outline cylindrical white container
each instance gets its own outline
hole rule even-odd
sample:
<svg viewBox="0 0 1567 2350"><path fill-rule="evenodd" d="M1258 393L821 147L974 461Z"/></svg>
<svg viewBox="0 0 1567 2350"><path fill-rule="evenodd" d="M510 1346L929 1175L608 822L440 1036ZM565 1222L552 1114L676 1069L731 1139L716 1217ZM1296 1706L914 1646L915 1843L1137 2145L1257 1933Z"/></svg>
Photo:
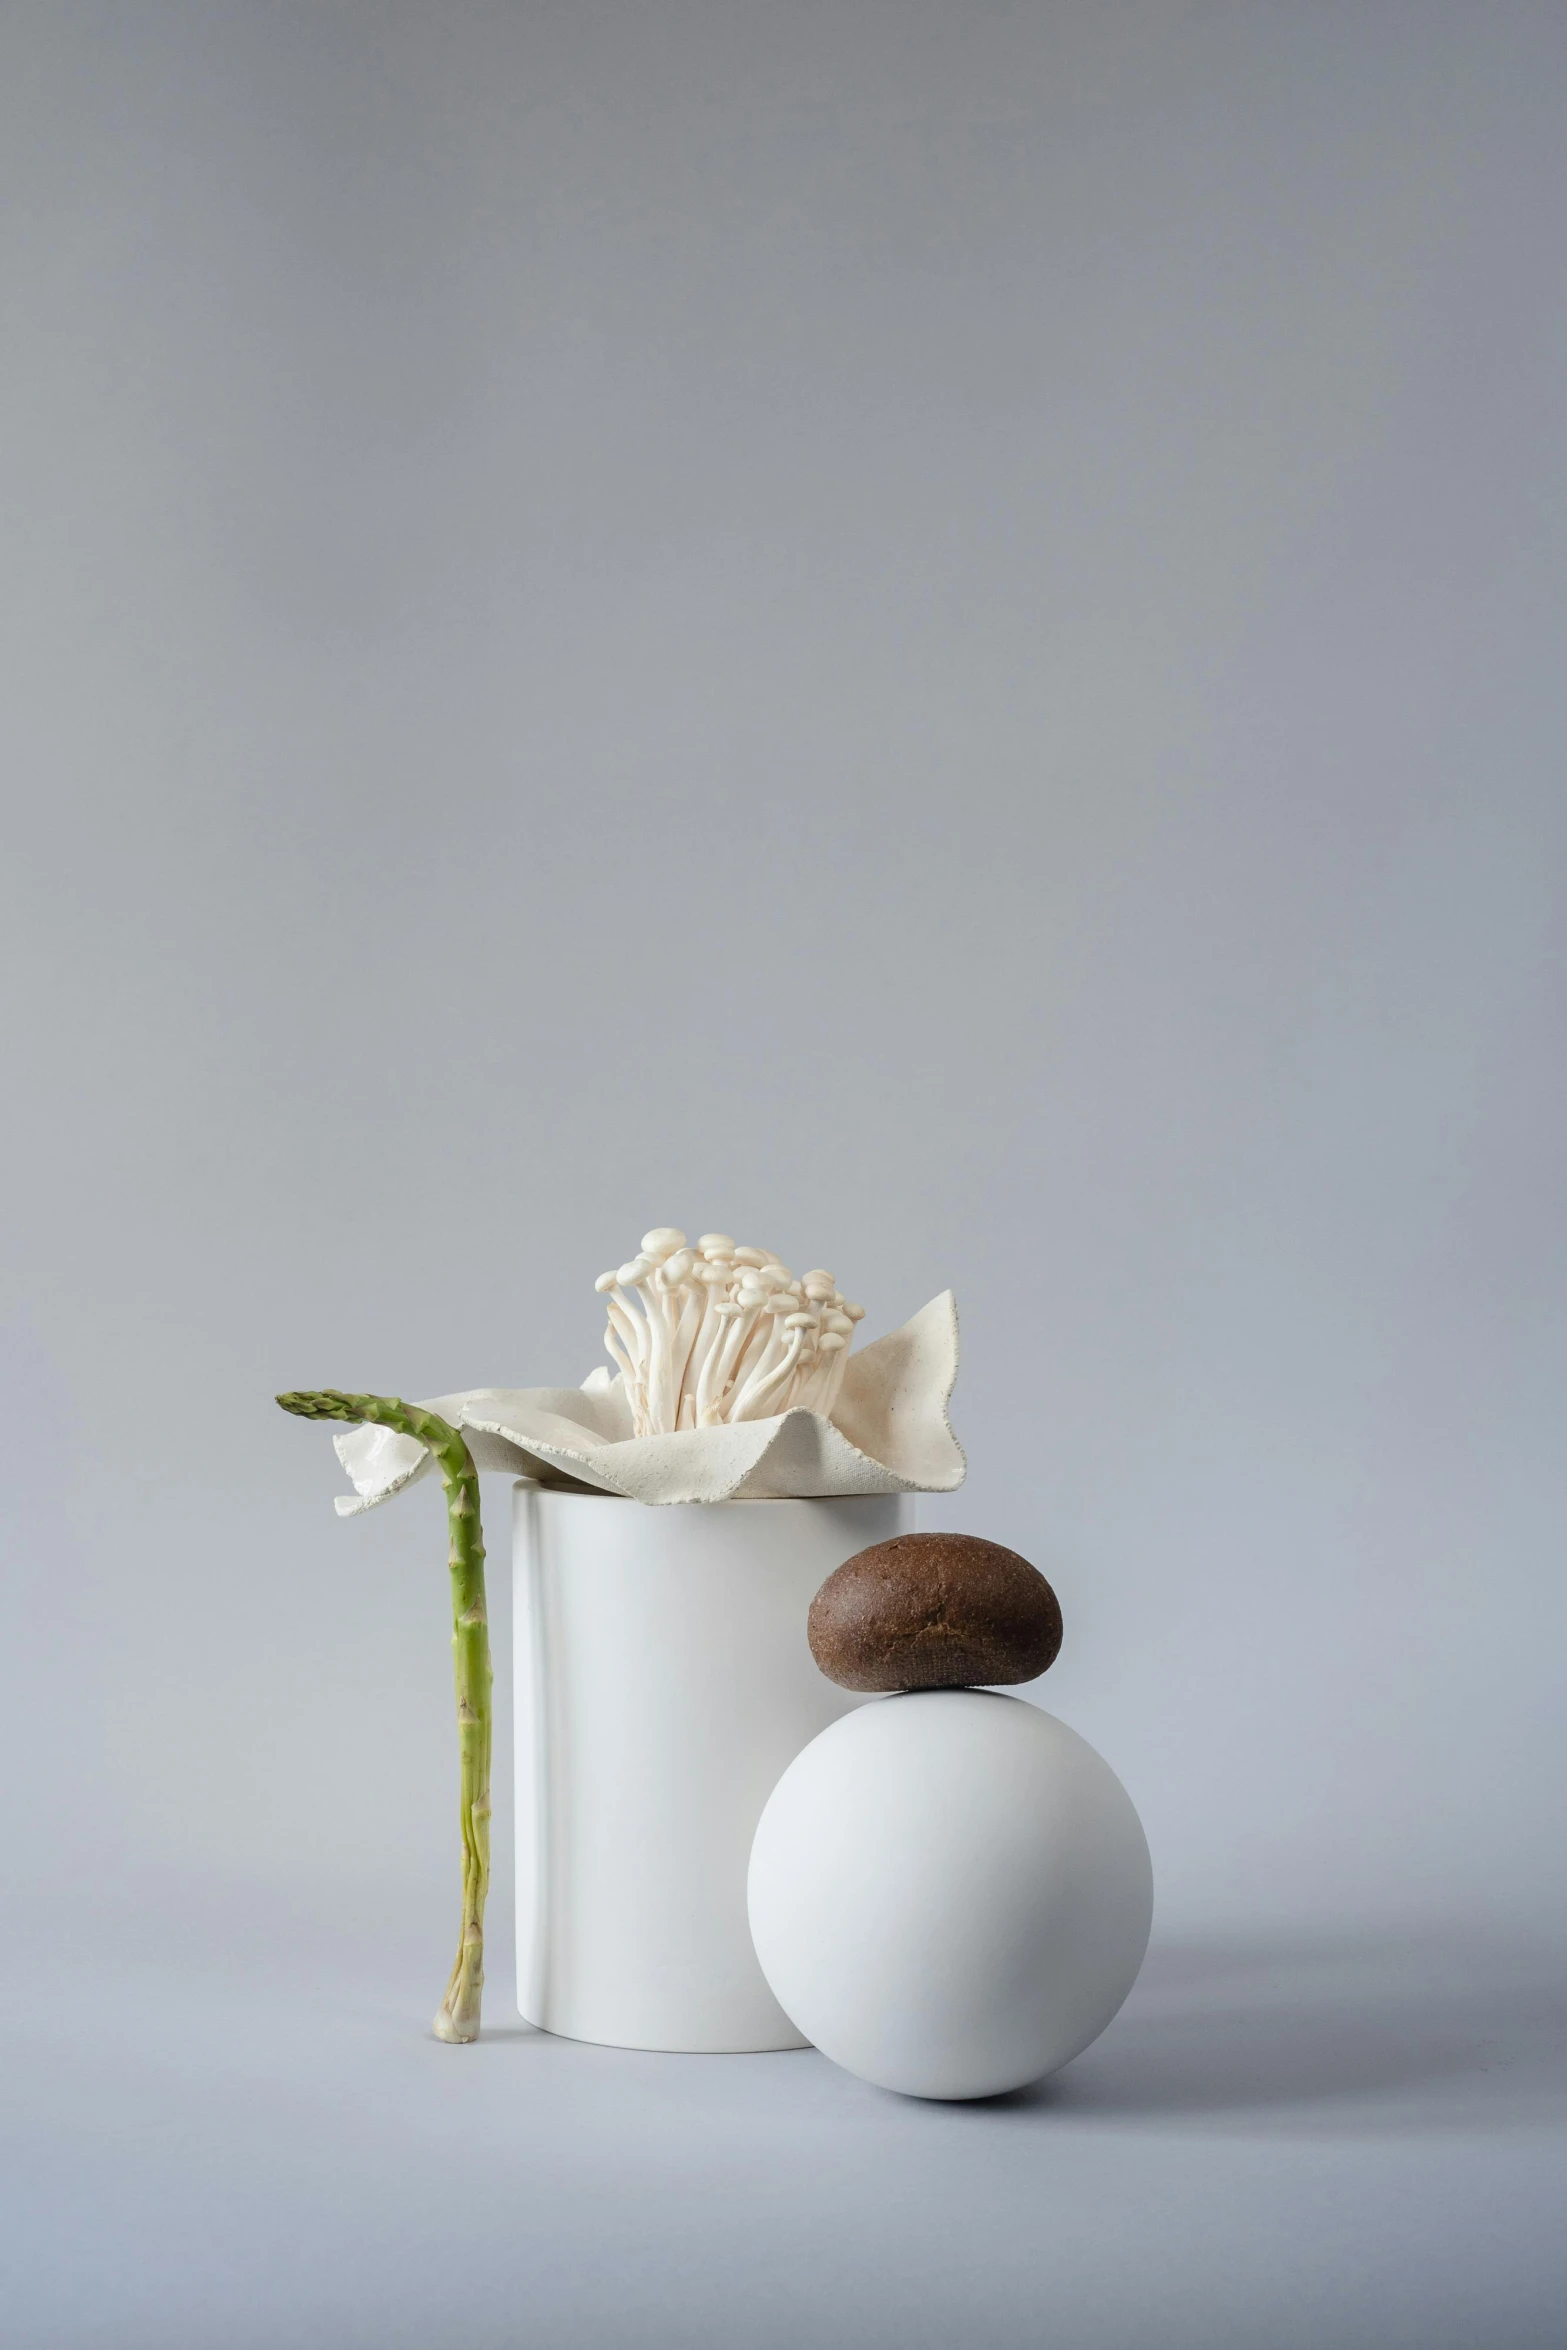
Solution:
<svg viewBox="0 0 1567 2350"><path fill-rule="evenodd" d="M805 1637L809 1602L824 1578L857 1551L912 1527L913 1501L903 1495L651 1506L609 1496L557 1491L520 1481L515 1489L514 1521L518 2004L526 2021L569 2038L664 2051L757 2051L806 2045L770 1992L753 1951L745 1900L750 1847L763 1807L786 1766L826 1726L861 1701L819 1673Z"/></svg>

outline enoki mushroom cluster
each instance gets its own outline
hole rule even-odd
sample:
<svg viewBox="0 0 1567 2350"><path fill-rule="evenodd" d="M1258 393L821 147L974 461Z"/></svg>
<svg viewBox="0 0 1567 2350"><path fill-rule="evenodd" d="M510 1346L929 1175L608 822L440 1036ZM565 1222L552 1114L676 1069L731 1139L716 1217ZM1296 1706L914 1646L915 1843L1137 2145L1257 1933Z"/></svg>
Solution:
<svg viewBox="0 0 1567 2350"><path fill-rule="evenodd" d="M624 1376L637 1437L766 1418L798 1406L830 1416L863 1307L842 1297L830 1272L819 1268L797 1278L771 1252L707 1233L692 1248L675 1228L657 1228L643 1236L639 1255L597 1280L609 1317L605 1344Z"/></svg>

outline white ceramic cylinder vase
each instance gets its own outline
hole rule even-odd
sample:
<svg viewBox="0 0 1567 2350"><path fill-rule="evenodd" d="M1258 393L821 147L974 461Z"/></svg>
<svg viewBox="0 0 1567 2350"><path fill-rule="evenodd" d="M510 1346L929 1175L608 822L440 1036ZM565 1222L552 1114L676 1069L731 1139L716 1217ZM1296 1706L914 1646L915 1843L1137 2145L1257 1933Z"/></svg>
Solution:
<svg viewBox="0 0 1567 2350"><path fill-rule="evenodd" d="M515 1487L514 1524L518 2005L525 2020L563 2037L660 2051L758 2051L806 2045L769 1990L753 1950L745 1898L750 1847L761 1813L782 1772L816 1735L861 1700L822 1677L806 1643L808 1603L825 1577L859 1550L912 1527L913 1501L901 1495L652 1506L604 1495L554 1490L523 1481Z"/></svg>

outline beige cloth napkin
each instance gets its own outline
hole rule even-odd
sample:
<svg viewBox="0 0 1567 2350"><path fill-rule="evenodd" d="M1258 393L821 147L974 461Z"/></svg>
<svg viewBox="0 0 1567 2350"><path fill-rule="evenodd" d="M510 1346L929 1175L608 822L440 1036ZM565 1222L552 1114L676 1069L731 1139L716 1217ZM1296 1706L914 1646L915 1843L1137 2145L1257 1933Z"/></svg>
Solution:
<svg viewBox="0 0 1567 2350"><path fill-rule="evenodd" d="M769 1419L638 1438L634 1434L621 1378L596 1371L582 1388L482 1389L432 1399L422 1405L462 1429L477 1467L589 1488L653 1504L949 1490L961 1485L967 1466L946 1414L959 1363L956 1303L950 1290L935 1298L904 1326L851 1355L831 1419L800 1407ZM335 1502L340 1515L358 1514L384 1501L434 1468L432 1457L418 1441L371 1425L337 1433L333 1443L357 1493Z"/></svg>

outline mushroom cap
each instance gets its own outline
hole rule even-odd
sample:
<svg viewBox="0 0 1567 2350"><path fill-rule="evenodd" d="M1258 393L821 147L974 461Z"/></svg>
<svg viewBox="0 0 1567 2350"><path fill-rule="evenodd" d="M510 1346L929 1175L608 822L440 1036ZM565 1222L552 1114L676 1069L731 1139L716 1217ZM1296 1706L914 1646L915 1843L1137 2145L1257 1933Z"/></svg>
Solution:
<svg viewBox="0 0 1567 2350"><path fill-rule="evenodd" d="M858 1553L828 1577L811 1603L807 1633L813 1656L825 1676L853 1690L885 1692L946 1687L1009 1685L1033 1680L1053 1663L1062 1640L1062 1615L1051 1584L1019 1554L982 1538L952 1532L902 1534Z"/></svg>
<svg viewBox="0 0 1567 2350"><path fill-rule="evenodd" d="M685 1234L675 1227L655 1228L644 1235L640 1244L642 1253L652 1256L664 1256L685 1246Z"/></svg>

